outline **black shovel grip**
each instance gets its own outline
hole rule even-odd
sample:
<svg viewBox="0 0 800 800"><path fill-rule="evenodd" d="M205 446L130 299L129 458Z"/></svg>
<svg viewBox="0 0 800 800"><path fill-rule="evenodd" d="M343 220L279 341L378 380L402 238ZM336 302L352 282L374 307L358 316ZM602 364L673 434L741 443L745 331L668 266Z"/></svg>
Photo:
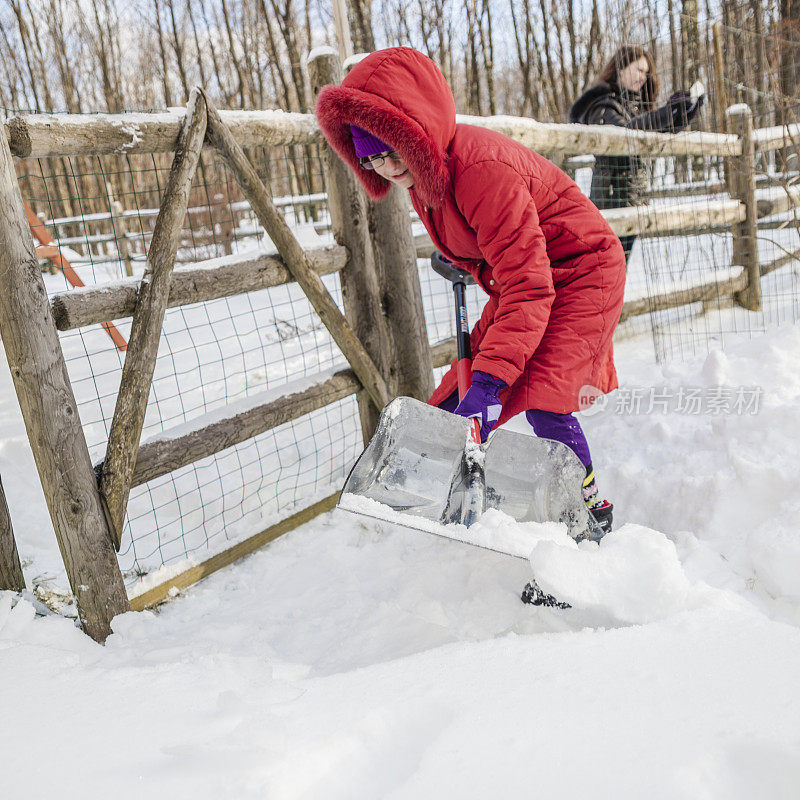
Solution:
<svg viewBox="0 0 800 800"><path fill-rule="evenodd" d="M453 284L453 288L455 304L457 352L458 360L471 359L470 334L467 316L465 286L474 285L475 281L473 277L468 271L457 268L439 252L435 251L431 256L431 266L437 273Z"/></svg>
<svg viewBox="0 0 800 800"><path fill-rule="evenodd" d="M434 251L430 258L432 268L440 275L453 284L458 283L465 285L471 285L475 284L475 279L469 271L457 268L454 264L437 251Z"/></svg>

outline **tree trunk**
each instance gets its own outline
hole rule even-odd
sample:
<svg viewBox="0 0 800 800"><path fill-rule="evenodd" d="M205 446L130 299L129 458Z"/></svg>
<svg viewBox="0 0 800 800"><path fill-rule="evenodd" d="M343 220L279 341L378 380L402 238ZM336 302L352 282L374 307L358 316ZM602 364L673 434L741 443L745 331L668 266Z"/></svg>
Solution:
<svg viewBox="0 0 800 800"><path fill-rule="evenodd" d="M159 0L153 0L156 21L158 41L162 67L162 83L165 107L169 108L173 105L168 76L168 63L163 31L161 23Z"/></svg>
<svg viewBox="0 0 800 800"><path fill-rule="evenodd" d="M353 48L356 53L368 53L376 49L372 26L372 5L371 0L348 0L347 4L351 26L351 32Z"/></svg>
<svg viewBox="0 0 800 800"><path fill-rule="evenodd" d="M179 74L184 93L184 99L188 99L190 90L189 83L184 63L184 49L176 19L174 5L174 0L166 0L169 12L172 37L172 42Z"/></svg>

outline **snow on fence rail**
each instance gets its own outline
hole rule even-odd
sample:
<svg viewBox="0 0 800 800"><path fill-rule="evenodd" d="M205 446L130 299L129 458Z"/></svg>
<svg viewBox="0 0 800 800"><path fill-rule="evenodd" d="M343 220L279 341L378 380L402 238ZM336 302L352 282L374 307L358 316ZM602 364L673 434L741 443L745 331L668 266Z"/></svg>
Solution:
<svg viewBox="0 0 800 800"><path fill-rule="evenodd" d="M184 114L180 112L80 115L64 114L17 115L6 122L6 133L13 155L22 158L87 155L153 153L174 151ZM610 127L538 122L534 120L505 116L481 117L457 115L457 122L482 126L503 133L540 152L577 154L626 155L633 153L650 156L691 155L736 156L741 154L741 142L737 136L703 132L667 134ZM319 143L323 138L313 115L278 111L221 111L221 117L242 147Z"/></svg>
<svg viewBox="0 0 800 800"><path fill-rule="evenodd" d="M98 640L106 637L113 614L161 601L171 586L185 586L329 507L336 496L297 498L290 516L178 575L174 574L128 601L112 543L119 546L129 490L326 408L344 398L358 397L362 437L370 435L380 408L395 392L425 398L432 387L432 367L447 365L454 353L453 338L428 344L415 255L433 249L425 234L413 238L406 200L395 191L385 203L368 203L350 170L326 147L323 160L327 193L285 199L285 204L326 201L337 245L301 247L278 208L242 152L242 146L320 143L319 131L312 116L277 112L217 112L197 90L184 113L77 116L49 115L18 117L6 122L2 145L3 179L10 189L0 207L0 229L13 245L0 254L0 326L51 514L85 629ZM550 125L506 117L459 119L495 129L545 153L665 156L712 156L726 159L725 184L731 196L697 205L689 203L607 210L605 215L619 236L661 237L685 231L731 229L734 259L720 278L628 299L622 318L730 296L746 308L759 308L760 276L775 266L760 267L754 243L758 218L782 213L800 204L798 188L756 190L754 159L756 147L784 147L786 136L754 134L748 108L736 106L728 115L735 134L688 133L673 135L625 131L603 126ZM349 365L335 366L225 404L142 440L147 402L166 310L212 301L298 284ZM152 237L145 275L45 297L34 262L11 157L176 152ZM188 188L202 146L221 152L247 200L229 205L253 213L276 247L278 253L238 254L174 269L184 216L210 210L187 207ZM92 465L55 330L66 331L131 316L132 330L105 457ZM309 65L315 89L338 79L339 65L330 54L320 52ZM328 275L342 281L343 315L321 277ZM76 218L60 217L53 224L71 224Z"/></svg>

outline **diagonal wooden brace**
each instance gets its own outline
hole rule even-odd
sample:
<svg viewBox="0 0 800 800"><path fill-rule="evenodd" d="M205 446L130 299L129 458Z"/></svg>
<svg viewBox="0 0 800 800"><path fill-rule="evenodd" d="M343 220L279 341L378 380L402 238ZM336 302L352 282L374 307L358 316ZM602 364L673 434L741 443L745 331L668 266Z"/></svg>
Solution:
<svg viewBox="0 0 800 800"><path fill-rule="evenodd" d="M208 121L208 138L219 151L232 170L236 179L257 217L275 245L294 279L301 287L375 405L380 410L390 399L388 387L372 359L330 295L318 274L312 269L308 258L281 214L275 206L266 188L229 129L222 120L213 104L206 98Z"/></svg>
<svg viewBox="0 0 800 800"><path fill-rule="evenodd" d="M171 279L182 227L187 211L191 183L195 175L206 132L206 108L202 92L195 88L190 96L174 159L160 208L147 258L147 267L140 286L118 395L100 480L100 488L115 546L119 550L123 523L153 376L164 317L168 302Z"/></svg>

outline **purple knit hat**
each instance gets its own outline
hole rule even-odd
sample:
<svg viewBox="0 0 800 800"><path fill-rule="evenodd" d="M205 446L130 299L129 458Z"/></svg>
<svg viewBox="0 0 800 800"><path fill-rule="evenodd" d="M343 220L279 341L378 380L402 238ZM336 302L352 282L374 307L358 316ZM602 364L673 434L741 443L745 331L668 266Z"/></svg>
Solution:
<svg viewBox="0 0 800 800"><path fill-rule="evenodd" d="M392 150L392 147L381 140L364 129L352 124L350 125L356 156L359 158L376 155L384 152Z"/></svg>

